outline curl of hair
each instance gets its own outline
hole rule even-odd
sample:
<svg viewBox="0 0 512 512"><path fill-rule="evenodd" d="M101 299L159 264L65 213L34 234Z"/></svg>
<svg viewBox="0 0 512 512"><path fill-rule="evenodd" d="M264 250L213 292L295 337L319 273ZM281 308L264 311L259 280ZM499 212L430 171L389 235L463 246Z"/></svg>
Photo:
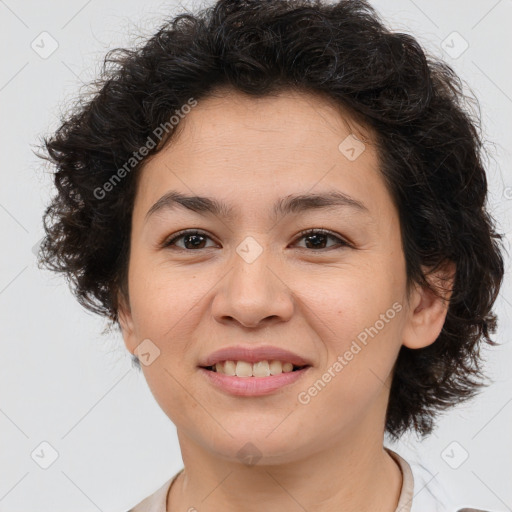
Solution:
<svg viewBox="0 0 512 512"><path fill-rule="evenodd" d="M97 192L147 141L155 130L192 98L199 100L223 86L257 97L291 89L322 94L350 110L374 130L382 174L399 212L408 283L417 282L437 292L427 275L450 260L457 268L445 324L436 342L417 351L402 346L395 365L386 419L386 432L396 439L410 428L423 436L431 433L437 413L476 394L481 387L481 341L496 345L488 336L495 331L498 322L492 309L502 282L504 266L493 219L486 210L487 187L478 117L465 108L468 102L460 80L448 64L427 55L411 35L389 31L373 8L364 0L344 0L329 4L312 0L220 0L196 13L185 12L165 21L154 35L136 49L117 48L107 53L93 96L70 110L57 131L44 139L46 153L40 156L56 166L54 177L57 193L43 216L46 236L40 248L40 262L52 271L63 272L81 305L118 323L118 291L127 297L127 270L129 259L131 218L138 171L149 156L157 153L178 131L171 131L102 199Z"/></svg>

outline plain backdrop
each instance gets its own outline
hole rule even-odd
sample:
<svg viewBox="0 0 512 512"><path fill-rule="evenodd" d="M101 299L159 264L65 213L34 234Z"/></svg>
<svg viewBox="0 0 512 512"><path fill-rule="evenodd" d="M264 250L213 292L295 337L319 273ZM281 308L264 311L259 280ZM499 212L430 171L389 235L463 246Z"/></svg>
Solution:
<svg viewBox="0 0 512 512"><path fill-rule="evenodd" d="M36 268L34 251L43 234L41 216L53 192L49 173L33 152L41 136L59 127L59 117L76 98L82 86L97 76L104 54L113 47L131 46L152 33L165 16L202 5L197 2L162 2L127 0L72 0L51 2L0 0L1 65L0 70L0 184L1 263L0 268L0 512L125 511L157 488L183 466L175 427L155 402L141 374L133 369L119 333L102 335L106 322L81 308L68 289L64 277ZM509 247L512 215L511 132L512 107L511 36L512 4L511 0L373 0L373 4L392 28L414 35L433 55L445 58L474 92L481 105L484 134L492 157L487 160L491 208ZM510 259L506 259L507 276L496 306L500 327L494 338L502 345L485 352L487 373L495 382L470 403L444 414L434 434L422 442L411 435L391 447L407 458L421 461L447 487L455 501L499 512L512 511L512 347Z"/></svg>

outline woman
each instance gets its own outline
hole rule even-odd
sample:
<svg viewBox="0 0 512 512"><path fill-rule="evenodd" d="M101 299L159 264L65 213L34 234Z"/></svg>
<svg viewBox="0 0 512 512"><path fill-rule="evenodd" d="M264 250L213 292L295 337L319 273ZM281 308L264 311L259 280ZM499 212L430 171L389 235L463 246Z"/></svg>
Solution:
<svg viewBox="0 0 512 512"><path fill-rule="evenodd" d="M462 107L462 85L449 66L426 55L413 37L388 31L370 5L362 1L221 1L197 14L184 14L166 22L141 49L111 51L97 93L45 141L48 157L56 166L57 193L45 215L46 238L42 246L43 262L69 276L80 304L118 324L136 366L141 369L158 404L176 426L185 467L134 508L131 512L265 510L420 512L449 509L443 497L422 494L407 461L382 444L385 432L395 439L410 430L429 436L438 413L474 395L483 384L478 349L497 328L493 308L503 277L503 261L492 217L485 209L487 186L476 122Z"/></svg>

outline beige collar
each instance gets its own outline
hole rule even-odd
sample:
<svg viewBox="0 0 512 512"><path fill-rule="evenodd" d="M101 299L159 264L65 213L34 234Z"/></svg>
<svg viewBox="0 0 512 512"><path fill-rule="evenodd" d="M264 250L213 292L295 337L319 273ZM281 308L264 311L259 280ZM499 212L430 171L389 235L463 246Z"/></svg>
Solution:
<svg viewBox="0 0 512 512"><path fill-rule="evenodd" d="M410 512L412 505L414 486L414 480L412 471L408 462L395 452L385 446L385 449L389 454L398 464L402 473L403 482L398 504L395 512Z"/></svg>

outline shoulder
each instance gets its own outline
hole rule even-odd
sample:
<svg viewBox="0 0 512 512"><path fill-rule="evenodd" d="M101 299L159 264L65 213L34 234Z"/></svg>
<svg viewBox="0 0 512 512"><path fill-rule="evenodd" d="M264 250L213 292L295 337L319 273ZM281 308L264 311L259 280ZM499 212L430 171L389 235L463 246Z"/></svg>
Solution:
<svg viewBox="0 0 512 512"><path fill-rule="evenodd" d="M167 481L160 487L133 507L127 512L165 512L166 500L167 492L170 486L172 479Z"/></svg>
<svg viewBox="0 0 512 512"><path fill-rule="evenodd" d="M423 512L427 510L434 512L492 512L490 511L465 505L461 507L462 503L455 503L450 497L451 494L446 487L444 482L437 478L438 474L430 471L428 461L413 457L409 457L407 460L394 451L387 447L384 447L388 452L398 463L403 475L403 485L402 492L399 503L398 511L417 512Z"/></svg>
<svg viewBox="0 0 512 512"><path fill-rule="evenodd" d="M183 470L182 469L153 492L129 510L126 512L166 512L167 498L168 492L172 484L177 477Z"/></svg>

